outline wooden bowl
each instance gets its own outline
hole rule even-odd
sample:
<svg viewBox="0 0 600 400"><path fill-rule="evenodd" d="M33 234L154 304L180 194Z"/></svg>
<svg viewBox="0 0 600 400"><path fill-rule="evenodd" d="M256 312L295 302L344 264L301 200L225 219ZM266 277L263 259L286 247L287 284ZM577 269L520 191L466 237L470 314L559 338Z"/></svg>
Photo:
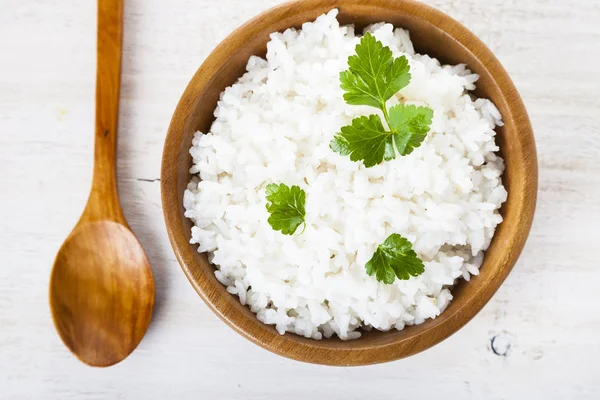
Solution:
<svg viewBox="0 0 600 400"><path fill-rule="evenodd" d="M162 161L162 202L169 238L181 266L196 291L214 312L241 335L266 349L283 356L311 363L334 365L359 365L379 363L410 356L437 344L458 330L481 310L505 279L522 251L532 222L536 200L538 178L536 152L532 129L522 101L507 73L492 53L476 36L455 20L439 11L412 0L303 0L278 6L254 18L228 36L209 56L193 77L176 108L167 136ZM385 21L409 30L416 50L438 58L443 63L453 64L464 63L480 76L475 95L492 100L501 112L505 126L497 129L497 141L507 166L502 180L510 194L501 211L504 221L497 230L478 276L468 282L460 281L452 290L454 300L438 318L400 331L380 332L364 332L360 339L345 342L335 338L316 341L288 333L281 335L272 326L263 324L216 280L213 266L208 261L206 255L197 253L197 246L189 244L191 224L184 216L183 193L191 177L188 172L193 162L188 152L195 130L207 132L214 118L213 113L220 93L243 74L248 58L252 55L264 56L270 33L300 26L333 8L338 8L340 24L355 24L359 29L374 22Z"/></svg>

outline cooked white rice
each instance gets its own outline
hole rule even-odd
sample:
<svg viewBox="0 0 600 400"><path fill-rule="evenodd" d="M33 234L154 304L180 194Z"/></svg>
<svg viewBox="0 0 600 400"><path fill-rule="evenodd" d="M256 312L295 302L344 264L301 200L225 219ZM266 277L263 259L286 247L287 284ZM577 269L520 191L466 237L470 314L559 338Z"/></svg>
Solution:
<svg viewBox="0 0 600 400"><path fill-rule="evenodd" d="M497 108L487 99L473 99L466 91L474 89L478 77L462 65L442 67L437 59L415 53L408 32L381 22L366 29L398 56L408 56L412 77L410 84L389 101L388 106L401 102L428 106L435 111L431 130L424 143L411 154L370 168L331 151L328 143L343 125L349 124L354 116L374 114L375 108L346 105L338 78L359 40L352 26L338 26L336 9L297 30L291 29L270 35L266 58L250 57L245 75L223 92L214 114L216 119L208 133L197 132L190 152L194 159L193 178L183 199L187 217L194 221L191 243L199 243L198 252L208 252L218 279L265 323L274 325L281 334L287 331L317 340L335 334L342 339L360 338L360 329L399 330L438 316L453 299L450 290L456 279L477 275L497 225L503 220L497 211L508 196L501 182L504 162L496 153L494 126L503 124ZM386 286L365 273L365 265L381 242L394 232L408 238L425 265L424 274ZM289 236L272 229L267 221L265 188L270 182L297 185L306 191L306 231Z"/></svg>

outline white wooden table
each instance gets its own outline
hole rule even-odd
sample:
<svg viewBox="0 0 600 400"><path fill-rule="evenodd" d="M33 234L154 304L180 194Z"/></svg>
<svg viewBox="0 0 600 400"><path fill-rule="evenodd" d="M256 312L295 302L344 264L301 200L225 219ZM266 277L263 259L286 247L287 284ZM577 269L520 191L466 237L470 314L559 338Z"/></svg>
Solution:
<svg viewBox="0 0 600 400"><path fill-rule="evenodd" d="M401 398L430 399L445 396L451 399L600 399L600 263L597 255L600 227L600 2L596 0L435 0L428 1L466 24L492 48L511 74L528 107L536 135L540 169L540 187L537 214L527 246L512 274L484 310L466 328L432 349L403 361L362 368L335 368L303 364L276 356L251 344L222 323L201 301L182 273L167 241L161 212L159 182L162 145L172 112L189 78L216 44L243 21L275 4L278 0L129 0L126 6L119 151L119 187L126 216L150 257L156 281L156 308L152 325L138 349L122 363L109 369L92 369L81 364L65 348L52 327L47 298L48 277L56 251L79 217L87 196L91 175L95 69L95 0L0 0L0 399L308 399Z"/></svg>

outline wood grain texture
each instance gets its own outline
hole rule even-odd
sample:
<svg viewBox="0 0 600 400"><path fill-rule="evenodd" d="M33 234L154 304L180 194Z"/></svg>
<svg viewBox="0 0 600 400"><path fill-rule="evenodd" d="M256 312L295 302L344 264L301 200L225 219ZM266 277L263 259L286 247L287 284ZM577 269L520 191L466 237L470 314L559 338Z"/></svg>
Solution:
<svg viewBox="0 0 600 400"><path fill-rule="evenodd" d="M531 125L520 96L506 72L488 48L461 24L445 14L424 4L410 0L372 0L367 3L361 0L301 0L276 7L250 20L220 43L195 74L185 91L176 109L166 139L161 173L162 204L169 237L177 258L194 288L214 312L243 336L270 351L293 359L319 364L346 366L374 364L403 358L425 350L452 335L481 310L502 283L518 258L528 236L535 208L538 184L538 171L536 151ZM316 341L292 334L280 335L273 326L263 325L248 308L241 305L214 276L214 267L209 262L206 254L197 254L196 245L190 245L191 222L184 217L183 194L189 182L192 161L189 151L195 131L207 132L214 118L213 112L221 92L241 76L250 55L264 55L270 33L300 26L333 8L339 8L338 20L343 24L354 24L360 28L383 20L408 29L417 52L432 55L446 64L466 63L480 77L475 95L492 100L501 112L505 125L498 130L497 141L506 166L502 180L510 196L501 210L504 220L497 230L485 257L480 274L469 283L461 282L453 289L453 299L449 307L436 319L399 331L381 332L377 331L365 332L359 340L343 341L335 338Z"/></svg>
<svg viewBox="0 0 600 400"><path fill-rule="evenodd" d="M83 362L90 365L103 367L112 365L125 359L137 346L143 337L150 322L154 300L154 284L149 262L140 244L128 227L120 205L117 190L115 160L121 65L123 7L122 0L98 0L98 21L95 143L93 180L91 193L81 218L58 252L51 275L49 297L52 316L57 330L65 345Z"/></svg>
<svg viewBox="0 0 600 400"><path fill-rule="evenodd" d="M504 65L522 95L534 128L540 168L540 188L535 220L525 249L507 280L480 313L458 333L425 352L397 362L359 368L330 368L291 361L257 347L230 329L205 306L182 273L169 244L160 207L160 160L167 128L176 105L191 76L217 44L244 21L281 2L277 0L171 0L129 0L126 4L118 153L118 182L123 211L151 260L156 286L156 305L152 324L136 351L123 362L105 370L86 368L67 351L54 330L47 303L48 275L57 250L78 219L89 192L93 158L96 6L94 2L67 0L0 0L0 249L4 257L0 267L0 399L166 399L171 398L282 399L379 398L414 397L428 399L451 395L455 399L599 399L600 387L597 375L599 318L596 309L600 273L595 249L600 213L600 97L600 51L600 2L585 0L531 0L426 0L465 24L485 42Z"/></svg>

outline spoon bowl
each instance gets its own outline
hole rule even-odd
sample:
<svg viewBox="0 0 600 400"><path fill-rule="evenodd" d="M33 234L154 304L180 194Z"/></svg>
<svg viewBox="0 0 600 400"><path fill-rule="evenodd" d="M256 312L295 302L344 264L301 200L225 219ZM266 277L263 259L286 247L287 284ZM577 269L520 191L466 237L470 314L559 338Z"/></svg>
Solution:
<svg viewBox="0 0 600 400"><path fill-rule="evenodd" d="M102 221L83 225L75 229L59 250L52 273L50 289L50 302L56 327L60 336L68 348L84 363L97 366L107 366L115 364L129 355L140 342L150 322L153 305L153 278L149 262L139 242L130 230L123 225L110 221Z"/></svg>

